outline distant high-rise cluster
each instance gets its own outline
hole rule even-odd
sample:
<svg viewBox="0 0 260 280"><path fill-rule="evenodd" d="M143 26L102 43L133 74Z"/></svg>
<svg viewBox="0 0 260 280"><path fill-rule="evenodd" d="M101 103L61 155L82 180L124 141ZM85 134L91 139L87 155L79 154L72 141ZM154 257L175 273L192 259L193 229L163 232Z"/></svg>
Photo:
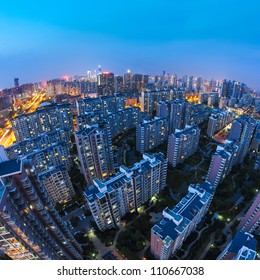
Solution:
<svg viewBox="0 0 260 280"><path fill-rule="evenodd" d="M7 128L1 136L1 140L10 134L10 129L6 121L9 113L15 117L11 120L16 142L6 148L0 147L0 250L13 259L82 259L82 249L65 223L55 208L64 210L64 207L75 207L74 201L81 195L80 199L90 211L99 230L104 231L119 226L123 217L128 213L141 212L144 205L149 202L155 203L159 193L167 186L167 168L172 169L193 155L198 150L206 157L211 157L206 177L197 178L198 183L190 184L187 193L172 207L166 205L161 218L151 229L151 252L156 259L168 259L180 249L186 239L203 220L208 210L217 188L235 166L244 162L250 148L255 171L260 170L260 124L254 117L258 114L259 101L245 84L229 80L220 81L208 80L190 75L180 77L176 74L172 75L165 70L160 75L150 76L127 71L122 76L103 70L100 65L95 71L88 70L86 76L63 77L38 84L19 85L19 79L15 78L14 87L0 92L0 125ZM217 259L256 259L256 240L252 234L259 234L260 217L259 213L260 197L256 188L256 197L240 222L237 232ZM80 182L72 182L70 176L78 171ZM199 143L210 141L206 148L210 147L206 153ZM211 138L220 143L214 153ZM171 198L179 199L179 194L170 193ZM217 141L220 134L223 138ZM159 150L163 152L151 153Z"/></svg>

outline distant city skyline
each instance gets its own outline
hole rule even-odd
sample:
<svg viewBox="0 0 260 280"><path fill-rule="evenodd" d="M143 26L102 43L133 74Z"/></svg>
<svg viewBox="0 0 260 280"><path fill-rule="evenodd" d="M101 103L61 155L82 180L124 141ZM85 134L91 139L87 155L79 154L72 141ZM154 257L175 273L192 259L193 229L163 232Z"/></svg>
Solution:
<svg viewBox="0 0 260 280"><path fill-rule="evenodd" d="M112 0L108 1L101 0L88 2L78 1L71 2L67 0L55 1L46 0L41 8L31 0L15 1L2 3L0 9L1 42L0 47L0 89L12 87L14 77L20 77L20 84L47 80L65 75L85 75L88 69L94 69L99 63L104 70L120 74L125 73L127 69L131 69L133 73L160 74L163 70L171 74L201 76L208 79L229 79L243 82L253 89L260 89L259 75L260 63L260 33L258 21L259 2L255 0L248 0L245 5L240 5L234 0L227 1L219 0L205 1L207 0L187 1L166 0L162 3L153 0L131 1L131 5Z"/></svg>

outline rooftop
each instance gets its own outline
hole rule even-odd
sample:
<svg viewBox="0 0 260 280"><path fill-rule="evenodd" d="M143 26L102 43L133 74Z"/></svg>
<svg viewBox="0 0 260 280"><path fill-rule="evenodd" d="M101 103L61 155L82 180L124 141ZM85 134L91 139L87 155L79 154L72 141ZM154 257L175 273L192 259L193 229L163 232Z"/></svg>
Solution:
<svg viewBox="0 0 260 280"><path fill-rule="evenodd" d="M22 161L15 159L7 161L5 161L0 163L0 177L5 177L7 176L16 174L21 172L22 170Z"/></svg>

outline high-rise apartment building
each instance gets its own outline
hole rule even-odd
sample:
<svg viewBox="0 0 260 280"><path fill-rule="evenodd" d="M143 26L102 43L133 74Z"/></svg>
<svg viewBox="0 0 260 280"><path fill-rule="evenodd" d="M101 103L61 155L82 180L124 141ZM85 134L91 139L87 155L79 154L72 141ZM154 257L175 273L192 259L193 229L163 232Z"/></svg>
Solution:
<svg viewBox="0 0 260 280"><path fill-rule="evenodd" d="M197 126L186 126L185 128L180 130L176 128L175 133L174 133L169 136L168 143L167 156L169 164L175 167L178 163L182 163L187 158L195 153L198 147L199 142L200 130Z"/></svg>
<svg viewBox="0 0 260 280"><path fill-rule="evenodd" d="M113 95L114 91L115 93L115 88L114 73L106 72L101 72L97 77L97 85L98 95Z"/></svg>
<svg viewBox="0 0 260 280"><path fill-rule="evenodd" d="M214 109L212 113L209 118L208 122L207 131L207 135L211 138L214 134L222 129L234 119L235 115L235 114L226 110L224 110Z"/></svg>
<svg viewBox="0 0 260 280"><path fill-rule="evenodd" d="M229 173L234 165L236 164L237 160L237 155L239 148L239 143L230 141L227 141L225 145L218 145L216 152L213 154L207 175L206 180L210 183L215 187L217 187Z"/></svg>
<svg viewBox="0 0 260 280"><path fill-rule="evenodd" d="M93 185L88 188L84 193L93 216L98 228L102 231L112 228L119 224L123 216L127 213L137 211L139 207L161 191L165 187L166 183L167 162L163 157L163 153L153 154L154 155L147 154L143 154L143 160L134 164L134 166L130 168L123 166L120 167L120 172L109 179L101 181L98 179L93 179Z"/></svg>
<svg viewBox="0 0 260 280"><path fill-rule="evenodd" d="M143 153L152 149L162 144L167 140L168 134L168 124L167 119L163 118L159 118L155 117L154 120L145 121L137 126L136 135L136 150L140 152L141 153Z"/></svg>
<svg viewBox="0 0 260 280"><path fill-rule="evenodd" d="M34 173L31 165L25 167L22 161L18 160L11 160L0 163L0 250L13 259L40 259L44 260L51 259L82 259L80 247L72 235L55 209L45 189L41 186L37 184L37 180Z"/></svg>
<svg viewBox="0 0 260 280"><path fill-rule="evenodd" d="M245 232L258 234L259 236L260 232L260 192L259 192L254 200L254 201L247 212L246 213L244 217L242 218L238 227L238 230Z"/></svg>
<svg viewBox="0 0 260 280"><path fill-rule="evenodd" d="M180 248L184 241L197 226L206 213L212 200L215 188L207 182L200 184L194 184L189 186L189 192L174 208L170 209L168 207L163 210L163 219L154 225L151 230L151 252L156 259L166 260Z"/></svg>
<svg viewBox="0 0 260 280"><path fill-rule="evenodd" d="M37 177L39 184L41 184L47 192L53 204L56 205L56 203L61 202L68 201L72 199L75 195L75 191L72 185L71 179L70 178L68 172L64 166L65 165L61 165L56 167L51 167L47 170L40 173Z"/></svg>
<svg viewBox="0 0 260 280"><path fill-rule="evenodd" d="M49 147L56 144L64 142L69 146L67 147L71 147L70 131L67 129L56 129L56 130L46 133L42 134L39 136L31 138L28 139L23 141L17 142L10 146L5 149L9 159L13 159L27 155Z"/></svg>
<svg viewBox="0 0 260 280"><path fill-rule="evenodd" d="M170 101L168 103L169 110L168 108L169 114L169 133L174 133L175 131L175 129L182 129L186 126L188 118L189 118L189 106L190 106L189 102L184 99L176 99L178 100Z"/></svg>
<svg viewBox="0 0 260 280"><path fill-rule="evenodd" d="M243 162L248 151L249 150L254 131L255 127L256 127L257 123L255 119L247 115L243 115L235 119L232 123L232 125L228 139L231 140L239 141L240 145L239 144L239 149L237 157L237 162L235 163L241 163Z"/></svg>
<svg viewBox="0 0 260 280"><path fill-rule="evenodd" d="M88 187L93 183L93 179L97 178L101 180L109 178L113 174L114 170L114 160L112 150L112 141L110 129L108 125L104 123L90 127L90 126L83 130L75 132L75 138L80 161L82 170Z"/></svg>
<svg viewBox="0 0 260 280"><path fill-rule="evenodd" d="M257 242L253 235L250 234L246 232L236 232L235 236L234 237L229 243L223 251L218 257L217 260L254 260L256 257L256 248Z"/></svg>
<svg viewBox="0 0 260 280"><path fill-rule="evenodd" d="M51 105L44 107L39 108L34 112L29 114L25 114L19 115L15 118L11 120L15 136L17 141L23 141L29 138L40 136L43 133L47 133L53 131L57 129L68 129L72 133L74 129L73 128L72 112L69 104L59 104L57 105Z"/></svg>
<svg viewBox="0 0 260 280"><path fill-rule="evenodd" d="M144 92L141 92L139 99L139 101L141 105L141 110L142 112L146 112L150 114L153 114L156 108L155 105L155 101L154 103L155 96L154 92L148 91Z"/></svg>

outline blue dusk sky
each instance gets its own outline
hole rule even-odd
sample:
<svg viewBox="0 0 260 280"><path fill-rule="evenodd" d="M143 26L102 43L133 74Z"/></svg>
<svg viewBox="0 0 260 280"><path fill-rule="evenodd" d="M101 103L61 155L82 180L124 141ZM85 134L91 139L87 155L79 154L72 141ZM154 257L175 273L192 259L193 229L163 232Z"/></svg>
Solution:
<svg viewBox="0 0 260 280"><path fill-rule="evenodd" d="M259 19L260 1L256 0L166 0L160 1L136 0L120 1L110 0L76 0L72 1L46 0L42 1L18 0L0 2L0 89L13 86L13 77L20 77L20 83L33 82L55 78L65 75L84 75L88 69L94 70L99 63L103 70L110 71L116 74L124 74L128 68L134 73L159 74L164 70L172 74L201 76L205 78L230 79L244 82L253 88L260 89L260 23Z"/></svg>

